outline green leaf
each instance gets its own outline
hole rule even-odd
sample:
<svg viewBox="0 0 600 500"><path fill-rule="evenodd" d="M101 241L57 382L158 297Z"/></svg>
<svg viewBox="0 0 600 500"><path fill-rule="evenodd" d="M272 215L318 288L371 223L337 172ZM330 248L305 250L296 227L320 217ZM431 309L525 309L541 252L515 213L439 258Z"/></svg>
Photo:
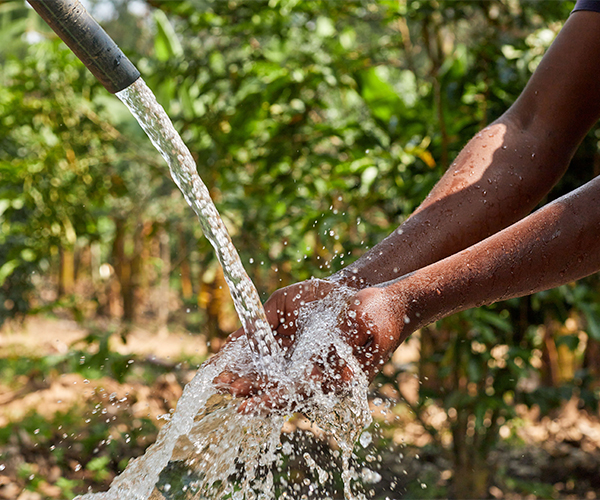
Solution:
<svg viewBox="0 0 600 500"><path fill-rule="evenodd" d="M106 469L106 468L110 461L110 456L100 456L94 458L90 460L86 466L86 469L93 471L98 471Z"/></svg>
<svg viewBox="0 0 600 500"><path fill-rule="evenodd" d="M391 85L384 78L386 70L387 69L379 66L367 69L360 74L360 79L362 86L362 96L368 104L374 116L388 123L393 114L399 114L399 111L404 107L402 101Z"/></svg>
<svg viewBox="0 0 600 500"><path fill-rule="evenodd" d="M2 286L7 278L12 274L19 264L19 260L13 259L3 264L0 268L0 286Z"/></svg>
<svg viewBox="0 0 600 500"><path fill-rule="evenodd" d="M156 9L153 16L156 24L157 31L154 42L155 52L157 58L161 61L166 61L174 57L179 57L183 55L183 49L170 22L164 12L158 9Z"/></svg>
<svg viewBox="0 0 600 500"><path fill-rule="evenodd" d="M593 340L600 341L600 313L599 308L597 304L582 303L578 305L583 312L585 316L587 322L587 326L586 331L590 336Z"/></svg>

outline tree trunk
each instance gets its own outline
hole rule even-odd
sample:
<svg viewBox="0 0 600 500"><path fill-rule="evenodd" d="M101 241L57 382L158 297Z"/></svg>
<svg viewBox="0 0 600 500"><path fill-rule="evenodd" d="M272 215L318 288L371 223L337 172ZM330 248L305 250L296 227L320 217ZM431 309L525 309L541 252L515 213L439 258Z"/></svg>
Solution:
<svg viewBox="0 0 600 500"><path fill-rule="evenodd" d="M227 316L227 306L229 293L227 284L226 284L221 266L216 262L212 262L209 268L205 273L205 279L202 283L198 299L198 305L206 313L206 321L203 330L205 334L211 342L211 350L218 351L221 345L221 341L229 332L223 329L229 330L233 322L229 322Z"/></svg>
<svg viewBox="0 0 600 500"><path fill-rule="evenodd" d="M187 243L185 238L185 234L181 225L179 230L181 259L180 269L182 297L186 300L192 299L193 294L193 290L189 257L187 250Z"/></svg>
<svg viewBox="0 0 600 500"><path fill-rule="evenodd" d="M466 462L456 463L452 483L452 493L451 497L458 500L469 499L486 499L490 497L489 492L490 470L485 460L479 458L477 453L471 451L466 458Z"/></svg>
<svg viewBox="0 0 600 500"><path fill-rule="evenodd" d="M136 320L139 300L140 277L142 273L142 257L144 238L143 240L144 226L139 221L135 229L133 237L133 255L126 257L129 263L130 274L129 277L129 286L127 292L127 306L124 310L124 315L126 320L131 322Z"/></svg>
<svg viewBox="0 0 600 500"><path fill-rule="evenodd" d="M470 413L467 409L458 412L456 424L452 427L453 442L454 470L451 486L451 497L458 500L467 499L482 499L489 498L488 490L491 474L486 459L487 451L480 448L478 440L468 436L468 425Z"/></svg>
<svg viewBox="0 0 600 500"><path fill-rule="evenodd" d="M164 333L167 331L167 327L169 316L169 284L171 263L170 252L170 241L169 234L164 227L161 227L158 233L160 245L161 266L160 285L160 293L161 299L158 305L158 318L159 332Z"/></svg>
<svg viewBox="0 0 600 500"><path fill-rule="evenodd" d="M132 308L130 302L130 276L131 274L130 263L126 257L125 252L126 220L119 218L115 220L115 236L112 249L112 257L113 265L118 284L118 289L121 299L121 312L123 320L128 321L132 320Z"/></svg>
<svg viewBox="0 0 600 500"><path fill-rule="evenodd" d="M438 380L437 372L438 368L431 360L436 351L436 334L437 330L434 325L430 325L420 330L420 345L419 368L419 381L420 379L422 389L434 389L440 387L440 380Z"/></svg>
<svg viewBox="0 0 600 500"><path fill-rule="evenodd" d="M60 263L59 286L59 297L73 293L75 280L75 259L72 247L67 248L61 245L60 250Z"/></svg>
<svg viewBox="0 0 600 500"><path fill-rule="evenodd" d="M557 387L559 379L558 368L558 355L554 338L554 328L551 322L547 321L544 327L544 333L542 349L542 368L541 370L542 384L547 387Z"/></svg>
<svg viewBox="0 0 600 500"><path fill-rule="evenodd" d="M588 335L588 339L583 362L583 368L587 370L593 382L592 383L593 388L600 387L600 342L591 338Z"/></svg>

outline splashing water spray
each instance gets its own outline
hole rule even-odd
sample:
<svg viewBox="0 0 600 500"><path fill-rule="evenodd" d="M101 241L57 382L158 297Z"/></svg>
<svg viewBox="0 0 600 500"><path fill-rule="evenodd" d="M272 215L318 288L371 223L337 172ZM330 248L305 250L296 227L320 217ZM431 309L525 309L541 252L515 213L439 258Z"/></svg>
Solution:
<svg viewBox="0 0 600 500"><path fill-rule="evenodd" d="M171 419L162 429L156 441L143 456L131 462L106 493L85 494L84 499L105 500L215 499L332 498L336 495L336 481L341 478L346 499L364 498L358 480L360 476L351 464L353 446L360 433L371 421L367 400L368 383L349 346L342 340L336 320L343 312L352 291L341 287L323 300L306 305L298 314L298 339L293 352L284 355L272 333L258 294L247 274L206 187L199 176L192 156L136 68L77 0L27 0L31 5L103 85L129 108L169 166L174 181L198 216L203 232L213 246L220 262L246 336L229 344L210 362L202 366L192 381L187 385ZM288 409L265 417L240 414L237 410L240 401L218 392L211 381L226 368L238 372L265 375L287 391ZM304 380L314 363L333 371L330 359L331 352L342 358L356 375L343 394L326 392L319 386L298 388L297 380ZM295 411L302 413L309 423L334 440L334 445L302 444L281 434L291 412ZM300 461L312 476L295 482L289 465ZM337 478L333 471L342 469Z"/></svg>

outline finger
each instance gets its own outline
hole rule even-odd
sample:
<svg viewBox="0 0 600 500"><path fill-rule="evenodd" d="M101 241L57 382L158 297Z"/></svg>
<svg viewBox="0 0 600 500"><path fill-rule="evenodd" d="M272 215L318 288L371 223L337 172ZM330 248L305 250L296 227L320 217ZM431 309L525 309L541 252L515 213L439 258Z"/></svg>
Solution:
<svg viewBox="0 0 600 500"><path fill-rule="evenodd" d="M239 375L229 371L224 371L214 379L213 382L219 389L225 386L228 386L237 379L239 378Z"/></svg>
<svg viewBox="0 0 600 500"><path fill-rule="evenodd" d="M243 328L239 328L239 329L232 333L228 336L225 342L225 344L230 344L228 343L234 342L238 339L243 335L245 334Z"/></svg>
<svg viewBox="0 0 600 500"><path fill-rule="evenodd" d="M322 381L323 377L323 367L319 364L315 363L310 373L310 379L314 382L318 382Z"/></svg>
<svg viewBox="0 0 600 500"><path fill-rule="evenodd" d="M246 376L240 377L237 380L230 384L229 391L233 396L238 397L246 397L255 394L259 391L264 387L264 382L257 377L253 375Z"/></svg>
<svg viewBox="0 0 600 500"><path fill-rule="evenodd" d="M341 374L341 378L342 382L347 383L348 383L354 379L354 373L352 369L348 366L346 364L346 366L342 368Z"/></svg>
<svg viewBox="0 0 600 500"><path fill-rule="evenodd" d="M228 392L236 397L245 397L258 392L265 383L257 376L253 374L241 376L235 373L227 371L224 371L212 381L219 390Z"/></svg>
<svg viewBox="0 0 600 500"><path fill-rule="evenodd" d="M381 357L377 348L366 348L356 355L356 358L366 374L369 381L372 381L379 370L381 369L382 363L380 363Z"/></svg>
<svg viewBox="0 0 600 500"><path fill-rule="evenodd" d="M294 405L290 398L289 392L281 388L277 388L261 394L247 399L243 401L238 408L238 412L244 414L262 416L266 416L274 411L281 410L292 411Z"/></svg>
<svg viewBox="0 0 600 500"><path fill-rule="evenodd" d="M280 322L277 305L276 303L270 303L268 302L264 304L265 315L271 329L275 332L278 328Z"/></svg>

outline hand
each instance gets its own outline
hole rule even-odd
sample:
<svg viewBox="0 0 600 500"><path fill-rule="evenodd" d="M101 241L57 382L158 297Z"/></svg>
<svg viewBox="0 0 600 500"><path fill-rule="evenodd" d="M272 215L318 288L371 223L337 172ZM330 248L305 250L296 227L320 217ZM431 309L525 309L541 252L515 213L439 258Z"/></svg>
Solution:
<svg viewBox="0 0 600 500"><path fill-rule="evenodd" d="M387 287L366 288L350 296L338 319L340 330L369 380L373 379L403 338L412 332L405 321L404 302L393 300ZM286 287L275 292L265 304L265 311L276 338L286 355L290 354L299 334L296 321L300 307L316 300L321 300L341 287L334 282L311 280ZM226 370L214 380L217 387L237 397L248 398L240 404L240 412L251 412L288 407L287 387L279 387L257 373L241 374ZM323 392L340 391L355 375L349 365L332 351L327 357L327 364L335 370L325 369L322 363L315 362L298 384L304 383L304 387L315 383L321 386ZM244 333L239 329L229 337L228 342L233 342ZM297 388L306 397L309 391L305 388ZM394 298L398 300L399 294L394 292Z"/></svg>
<svg viewBox="0 0 600 500"><path fill-rule="evenodd" d="M287 357L297 338L297 319L300 309L307 304L325 297L333 290L339 288L337 284L324 280L312 279L285 287L274 292L264 305L266 315L276 340ZM215 384L221 389L229 392L236 397L243 397L254 396L263 391L269 383L262 374L254 373L241 375L233 371L225 370L215 380ZM229 336L226 345L245 335L244 330L240 328ZM242 403L241 411L245 408L246 404Z"/></svg>
<svg viewBox="0 0 600 500"><path fill-rule="evenodd" d="M340 327L349 345L353 347L354 354L368 378L371 382L401 342L416 329L410 325L410 320L407 314L407 301L396 289L393 294L390 286L378 286L364 289L358 292L350 299L348 308L340 319Z"/></svg>

